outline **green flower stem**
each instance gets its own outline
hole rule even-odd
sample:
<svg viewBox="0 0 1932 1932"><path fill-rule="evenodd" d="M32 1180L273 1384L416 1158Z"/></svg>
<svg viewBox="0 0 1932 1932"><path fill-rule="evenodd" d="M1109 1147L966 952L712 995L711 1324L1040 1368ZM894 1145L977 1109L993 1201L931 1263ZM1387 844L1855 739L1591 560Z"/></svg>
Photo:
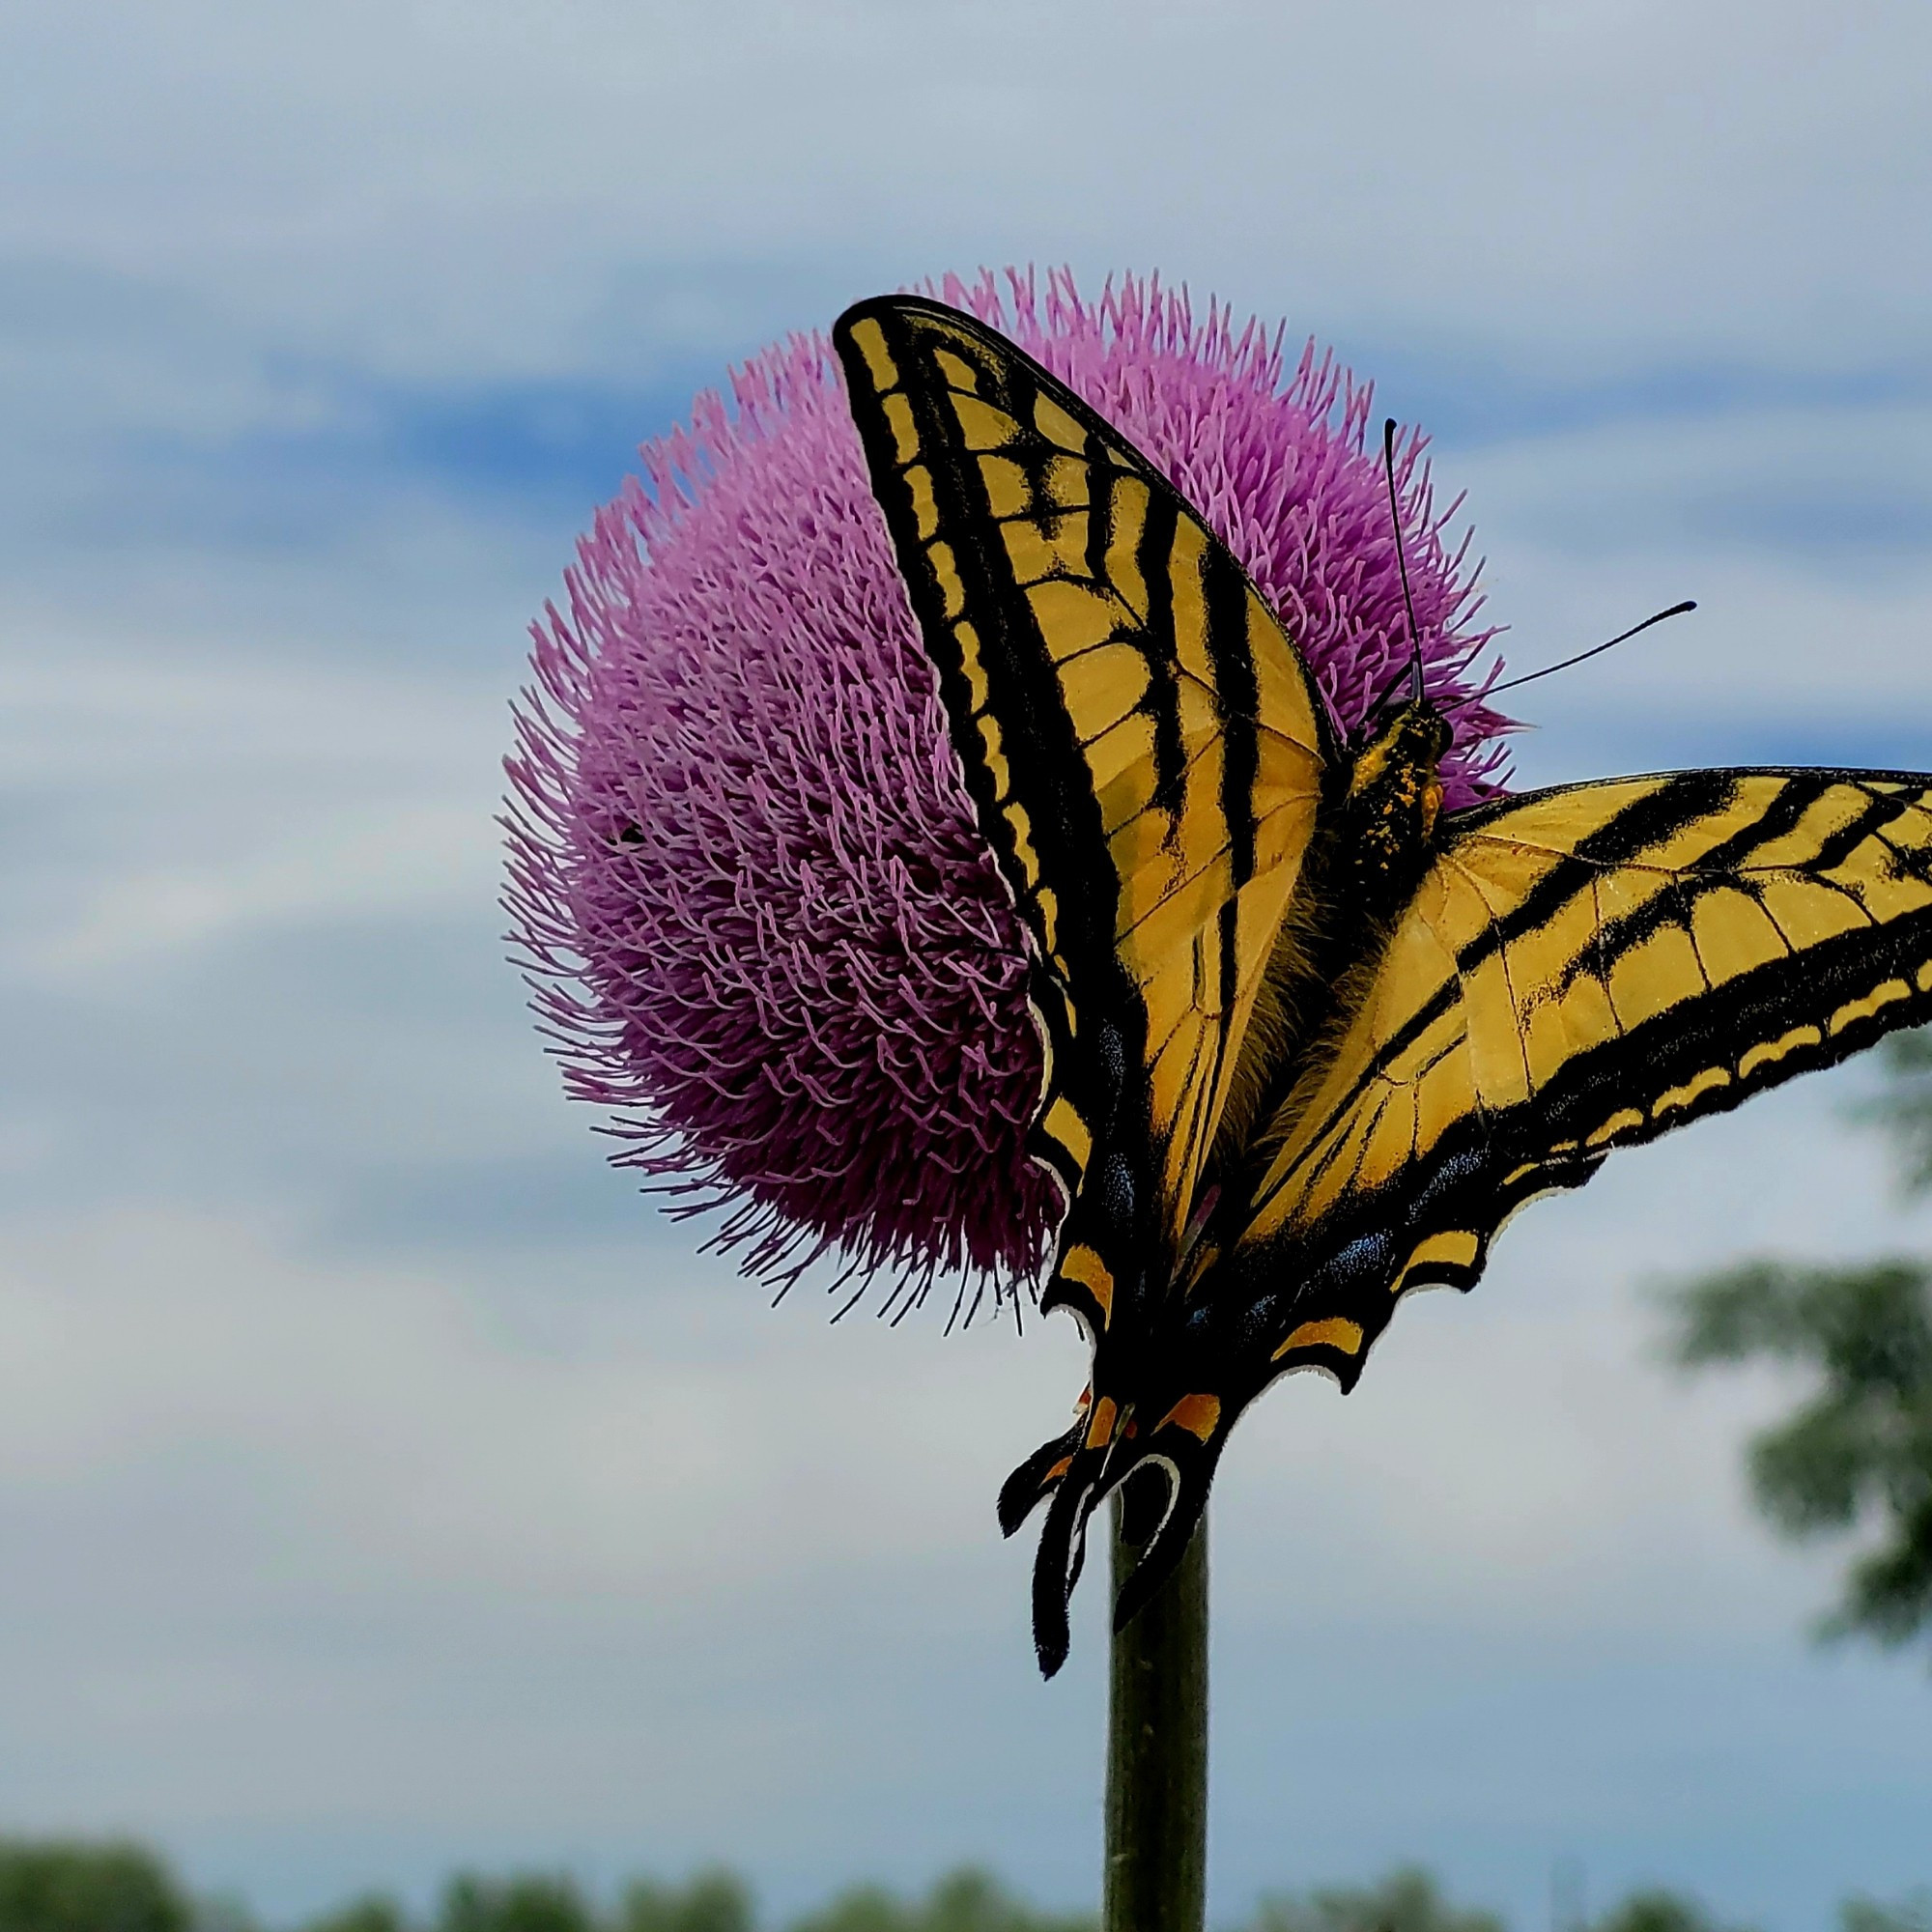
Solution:
<svg viewBox="0 0 1932 1932"><path fill-rule="evenodd" d="M1105 1815L1103 1932L1203 1932L1205 1913L1208 1798L1208 1527L1205 1514L1179 1564L1155 1595L1112 1641ZM1116 1497L1112 1540L1115 1594L1132 1564L1133 1548L1122 1539L1120 1503Z"/></svg>

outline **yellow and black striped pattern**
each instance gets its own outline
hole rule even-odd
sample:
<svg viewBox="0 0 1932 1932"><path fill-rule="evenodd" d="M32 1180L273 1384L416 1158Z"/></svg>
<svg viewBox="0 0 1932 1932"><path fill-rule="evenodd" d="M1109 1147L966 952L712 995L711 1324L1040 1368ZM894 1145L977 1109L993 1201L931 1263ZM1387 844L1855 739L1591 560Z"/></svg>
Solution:
<svg viewBox="0 0 1932 1932"><path fill-rule="evenodd" d="M1045 371L974 319L920 298L887 298L850 309L834 330L855 419L976 810L1038 954L1033 996L1049 1057L1033 1145L1069 1197L1047 1302L1079 1312L1094 1337L1092 1385L1074 1423L1013 1471L999 1505L1008 1531L1047 1502L1035 1577L1035 1636L1049 1675L1066 1653L1066 1605L1093 1509L1137 1468L1162 1473L1165 1500L1116 1609L1130 1616L1186 1547L1233 1424L1274 1376L1317 1365L1350 1386L1404 1291L1429 1282L1471 1287L1504 1220L1535 1194L1586 1182L1612 1148L1644 1141L1932 1015L1932 776L1844 772L1706 771L1573 786L1441 815L1439 770L1451 725L1420 693L1341 747L1296 651L1223 546L1152 466Z"/></svg>
<svg viewBox="0 0 1932 1932"><path fill-rule="evenodd" d="M1072 1199L1050 1298L1076 1305L1098 1331L1111 1321L1123 1268L1164 1292L1235 1081L1245 1033L1298 881L1331 753L1321 704L1288 639L1236 564L1170 485L1107 424L1008 341L950 308L895 297L849 310L835 332L863 442L980 816L1037 951L1037 1004L1050 1057L1036 1142ZM1111 1160L1110 1204L1082 1203L1083 1182L1098 1161Z"/></svg>
<svg viewBox="0 0 1932 1932"><path fill-rule="evenodd" d="M1608 1149L1642 1142L1800 1072L1836 1060L1932 1009L1932 781L1853 774L1712 771L1584 784L1514 800L1458 819L1397 926L1334 1056L1307 1069L1283 1107L1238 1237L1239 1251L1318 1260L1368 1203L1386 1225L1409 1230L1366 1303L1344 1282L1346 1314L1292 1300L1297 1325L1274 1349L1274 1359L1356 1357L1406 1287L1473 1281L1500 1219L1531 1193L1586 1179ZM1448 1191L1440 1209L1411 1215L1426 1179L1455 1159L1476 1162L1475 1183Z"/></svg>

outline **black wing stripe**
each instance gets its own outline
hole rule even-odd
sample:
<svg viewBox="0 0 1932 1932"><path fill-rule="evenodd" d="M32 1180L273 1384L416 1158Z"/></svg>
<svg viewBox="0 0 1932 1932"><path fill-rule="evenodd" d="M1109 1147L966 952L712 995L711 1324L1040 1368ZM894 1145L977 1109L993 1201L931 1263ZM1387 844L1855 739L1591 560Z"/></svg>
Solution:
<svg viewBox="0 0 1932 1932"><path fill-rule="evenodd" d="M1392 1183L1350 1191L1321 1224L1247 1258L1224 1286L1230 1304L1245 1304L1243 1355L1252 1373L1232 1398L1242 1405L1276 1376L1312 1359L1351 1386L1403 1289L1437 1282L1466 1289L1481 1275L1495 1231L1526 1199L1585 1183L1613 1148L1642 1144L1693 1120L1723 1112L1799 1074L1837 1064L1895 1028L1932 1020L1932 909L1886 927L1880 955L1866 931L1849 932L1778 963L1770 982L1710 1022L1668 1012L1580 1058L1539 1096L1494 1115L1469 1116ZM1583 1135L1618 1095L1634 1102L1610 1118L1620 1123L1587 1145ZM1289 1336L1332 1333L1338 1323L1354 1334L1347 1348L1317 1339L1292 1351L1282 1346ZM1346 1138L1326 1146L1309 1181L1339 1158ZM1807 999L1818 1020L1793 1023L1793 1001ZM1274 1344L1265 1369L1257 1366L1262 1336ZM1714 1065L1726 1070L1724 1081L1699 1085Z"/></svg>
<svg viewBox="0 0 1932 1932"><path fill-rule="evenodd" d="M1158 493L1149 506L1142 529L1138 559L1148 597L1148 630L1152 634L1171 639L1174 625L1174 552L1179 526L1179 505ZM1179 667L1172 653L1164 652L1153 670L1162 700L1153 712L1155 771L1154 805L1172 813L1179 809L1187 763L1176 696Z"/></svg>
<svg viewBox="0 0 1932 1932"><path fill-rule="evenodd" d="M1104 1327L1111 1298L1164 1291L1272 941L1269 930L1293 888L1336 746L1319 693L1234 559L1164 477L1048 373L973 318L918 298L884 298L850 309L834 329L857 425L978 815L1034 943L1036 1005L1050 1062L1030 1144L1069 1194L1059 1258L1092 1249L1087 1314ZM1079 1296L1057 1262L1046 1303ZM1258 824L1253 792L1265 774L1270 817Z"/></svg>
<svg viewBox="0 0 1932 1932"><path fill-rule="evenodd" d="M1641 1038L1655 1038L1666 1013L1644 1020L1629 1032L1612 990L1617 965L1665 928L1684 934L1704 983L1671 1010L1699 1014L1709 999L1744 998L1744 980L1762 989L1766 968L1714 981L1696 939L1696 907L1708 895L1741 892L1758 901L1797 977L1775 996L1753 1001L1765 1026L1802 993L1806 975L1821 987L1852 983L1835 964L1846 950L1835 941L1808 941L1789 930L1767 899L1772 886L1786 878L1843 900L1859 919L1859 929L1842 936L1857 950L1883 938L1879 956L1917 967L1911 938L1916 920L1881 922L1855 884L1830 876L1882 828L1921 808L1922 793L1871 792L1851 774L1696 773L1625 808L1550 870L1569 891L1551 891L1548 876L1532 887L1520 907L1493 921L1454 953L1455 970L1390 1037L1327 1111L1299 1156L1253 1203L1259 1214L1289 1186L1312 1186L1328 1164L1315 1157L1342 1130L1394 1066L1457 1007L1480 968L1493 958L1510 982L1510 949L1532 944L1570 910L1579 889L1588 888L1593 905L1587 941L1551 980L1559 994L1586 975L1602 983L1617 1036L1564 1067L1571 1081L1595 1062L1598 1069L1587 1085L1598 1092L1617 1083L1598 1057ZM1599 886L1617 867L1607 854L1625 853L1627 869L1657 875L1670 868L1646 855L1733 804L1744 780L1760 775L1787 780L1749 830L1713 846L1634 909L1605 918ZM1855 787L1864 795L1843 822L1799 852L1761 857L1798 832L1807 813L1835 792ZM1926 853L1907 853L1885 841L1901 874L1924 881L1932 871ZM1525 1087L1536 1090L1524 1041Z"/></svg>

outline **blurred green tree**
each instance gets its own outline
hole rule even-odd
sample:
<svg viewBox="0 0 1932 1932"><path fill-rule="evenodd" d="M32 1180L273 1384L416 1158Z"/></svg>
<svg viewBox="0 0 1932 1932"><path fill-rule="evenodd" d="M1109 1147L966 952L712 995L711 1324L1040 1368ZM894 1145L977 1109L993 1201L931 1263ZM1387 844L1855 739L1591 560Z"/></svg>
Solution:
<svg viewBox="0 0 1932 1932"><path fill-rule="evenodd" d="M410 1932L409 1919L402 1906L386 1894L367 1893L304 1925L303 1932Z"/></svg>
<svg viewBox="0 0 1932 1932"><path fill-rule="evenodd" d="M195 1907L165 1862L154 1853L133 1843L0 1839L0 1932L189 1932L196 1919Z"/></svg>
<svg viewBox="0 0 1932 1932"><path fill-rule="evenodd" d="M669 1887L651 1882L635 1882L627 1888L620 1900L614 1921L614 1932L753 1932L754 1917L751 1892L736 1876L720 1868L697 1874L683 1887Z"/></svg>
<svg viewBox="0 0 1932 1932"><path fill-rule="evenodd" d="M1857 1896L1845 1902L1840 1911L1841 1932L1932 1932L1932 1890L1921 1889L1891 1905L1886 1905L1862 1896Z"/></svg>
<svg viewBox="0 0 1932 1932"><path fill-rule="evenodd" d="M877 1887L858 1887L841 1894L825 1910L797 1922L790 1932L1094 1932L1097 1922L1094 1915L1056 1916L1037 1914L1017 1901L987 1874L968 1867L940 1879L923 1903L909 1903Z"/></svg>
<svg viewBox="0 0 1932 1932"><path fill-rule="evenodd" d="M1594 1925L1591 1932L1720 1932L1720 1928L1701 1905L1684 1895L1657 1889L1644 1889L1630 1895Z"/></svg>
<svg viewBox="0 0 1932 1932"><path fill-rule="evenodd" d="M1418 1867L1406 1865L1368 1889L1324 1889L1303 1897L1276 1895L1263 1899L1251 1923L1251 1932L1505 1932L1504 1921L1494 1914L1453 1907L1442 1895L1433 1876Z"/></svg>
<svg viewBox="0 0 1932 1932"><path fill-rule="evenodd" d="M824 1910L796 1922L789 1932L912 1932L914 1908L877 1886L858 1886L841 1892Z"/></svg>
<svg viewBox="0 0 1932 1932"><path fill-rule="evenodd" d="M1689 1368L1769 1360L1808 1370L1811 1388L1793 1414L1754 1435L1747 1447L1750 1481L1758 1509L1776 1531L1794 1540L1864 1528L1870 1539L1849 1561L1841 1602L1818 1628L1824 1637L1860 1634L1893 1646L1932 1629L1932 1264L1905 1257L1834 1269L1774 1260L1751 1262L1678 1285L1666 1293L1671 1350ZM1920 1033L1888 1042L1886 1092L1860 1112L1889 1130L1908 1192L1932 1189L1932 1038Z"/></svg>
<svg viewBox="0 0 1932 1932"><path fill-rule="evenodd" d="M596 1914L580 1887L566 1875L520 1874L498 1879L460 1872L444 1888L436 1923L436 1932L597 1932Z"/></svg>
<svg viewBox="0 0 1932 1932"><path fill-rule="evenodd" d="M444 1889L437 1913L426 1924L386 1894L367 1893L305 1924L300 1932L756 1932L757 1919L746 1886L729 1871L714 1868L676 1886L639 1880L622 1892L609 1911L600 1909L574 1881L550 1874L457 1875ZM156 1854L128 1842L0 1839L0 1932L257 1932L253 1920L239 1905L192 1897ZM1042 1914L1024 1905L986 1872L968 1868L942 1878L923 1899L906 1899L878 1887L853 1887L820 1911L793 1922L787 1932L1097 1932L1094 1914ZM1452 1905L1426 1870L1401 1867L1373 1886L1265 1897L1237 1932L1505 1932L1504 1921L1492 1913ZM1588 1926L1587 1932L1728 1932L1697 1903L1679 1894L1648 1889L1631 1895ZM1854 1896L1840 1910L1840 1932L1932 1932L1932 1891L1918 1891L1890 1904Z"/></svg>
<svg viewBox="0 0 1932 1932"><path fill-rule="evenodd" d="M1877 1096L1853 1109L1853 1117L1887 1129L1892 1141L1901 1182L1908 1192L1921 1192L1932 1186L1932 1027L1912 1033L1891 1035L1880 1048L1885 1086Z"/></svg>

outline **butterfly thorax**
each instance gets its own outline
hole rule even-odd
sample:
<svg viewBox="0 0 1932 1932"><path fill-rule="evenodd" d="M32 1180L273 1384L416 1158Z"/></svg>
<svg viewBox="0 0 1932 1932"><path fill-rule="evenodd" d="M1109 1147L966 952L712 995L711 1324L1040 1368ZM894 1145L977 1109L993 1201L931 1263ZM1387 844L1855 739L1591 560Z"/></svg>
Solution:
<svg viewBox="0 0 1932 1932"><path fill-rule="evenodd" d="M1339 849L1347 875L1344 892L1369 919L1392 910L1405 899L1426 863L1443 794L1438 768L1452 737L1445 720L1423 698L1397 709L1354 755L1341 813L1345 829Z"/></svg>

